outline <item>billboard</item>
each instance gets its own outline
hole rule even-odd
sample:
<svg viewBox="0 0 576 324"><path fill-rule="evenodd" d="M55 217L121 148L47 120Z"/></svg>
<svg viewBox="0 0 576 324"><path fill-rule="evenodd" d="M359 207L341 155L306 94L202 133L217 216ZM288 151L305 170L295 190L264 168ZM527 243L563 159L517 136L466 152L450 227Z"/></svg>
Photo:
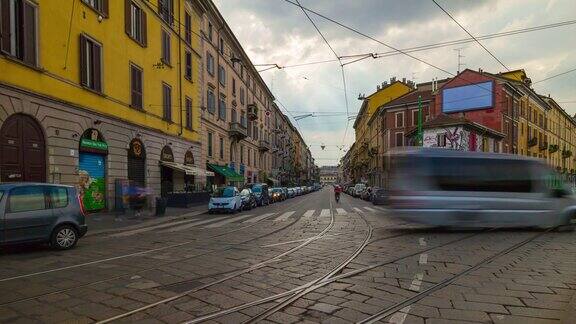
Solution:
<svg viewBox="0 0 576 324"><path fill-rule="evenodd" d="M459 112L479 109L488 108L493 106L493 81L488 81L486 82L480 83L457 87L445 89L442 92L442 112L447 113Z"/></svg>

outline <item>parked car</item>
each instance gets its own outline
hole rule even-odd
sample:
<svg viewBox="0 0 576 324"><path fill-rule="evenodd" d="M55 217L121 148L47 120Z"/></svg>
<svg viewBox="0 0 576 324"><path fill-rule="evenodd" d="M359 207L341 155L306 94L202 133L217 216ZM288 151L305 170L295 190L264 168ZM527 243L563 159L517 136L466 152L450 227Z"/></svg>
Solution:
<svg viewBox="0 0 576 324"><path fill-rule="evenodd" d="M360 197L362 193L366 187L366 185L362 183L359 183L354 186L353 196L356 197Z"/></svg>
<svg viewBox="0 0 576 324"><path fill-rule="evenodd" d="M573 230L576 223L576 199L561 176L540 160L518 155L436 149L412 149L404 151L391 151L392 164L389 200L393 215L406 221L438 226L475 227L536 227L545 228L558 226L563 230ZM411 181L406 181L408 174Z"/></svg>
<svg viewBox="0 0 576 324"><path fill-rule="evenodd" d="M257 207L256 197L252 190L248 188L244 188L240 193L240 194L242 201L242 209L244 210L248 210Z"/></svg>
<svg viewBox="0 0 576 324"><path fill-rule="evenodd" d="M298 196L302 195L302 188L300 187L295 187L296 196Z"/></svg>
<svg viewBox="0 0 576 324"><path fill-rule="evenodd" d="M283 192L286 200L287 199L289 198L288 192L288 188L286 187L282 187Z"/></svg>
<svg viewBox="0 0 576 324"><path fill-rule="evenodd" d="M283 189L281 188L276 187L271 189L271 200L274 202L284 201L286 199Z"/></svg>
<svg viewBox="0 0 576 324"><path fill-rule="evenodd" d="M296 195L295 189L293 188L288 188L287 190L288 194L288 198L294 198Z"/></svg>
<svg viewBox="0 0 576 324"><path fill-rule="evenodd" d="M209 213L220 212L230 212L232 213L240 211L242 207L242 200L239 192L237 188L232 186L222 187L216 189L212 195L209 202Z"/></svg>
<svg viewBox="0 0 576 324"><path fill-rule="evenodd" d="M0 184L0 245L7 245L23 243L49 243L54 249L65 250L73 248L81 237L85 235L87 231L84 208L79 194L75 188L71 186L37 183L12 183L10 184Z"/></svg>
<svg viewBox="0 0 576 324"><path fill-rule="evenodd" d="M259 183L255 183L253 184L248 184L246 187L251 189L254 194L255 194L257 203L259 207L260 206L269 205L271 201L270 202L269 188L267 184Z"/></svg>
<svg viewBox="0 0 576 324"><path fill-rule="evenodd" d="M382 188L377 188L373 190L372 197L372 203L375 205L383 205L387 204L387 201L388 195L386 190Z"/></svg>
<svg viewBox="0 0 576 324"><path fill-rule="evenodd" d="M366 187L362 193L360 198L366 201L370 201L372 189L371 187Z"/></svg>

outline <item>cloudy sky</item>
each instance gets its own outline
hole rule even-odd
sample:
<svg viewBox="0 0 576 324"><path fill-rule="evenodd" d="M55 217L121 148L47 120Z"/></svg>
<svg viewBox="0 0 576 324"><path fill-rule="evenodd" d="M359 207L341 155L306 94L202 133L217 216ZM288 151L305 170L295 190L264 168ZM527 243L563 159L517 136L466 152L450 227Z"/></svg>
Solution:
<svg viewBox="0 0 576 324"><path fill-rule="evenodd" d="M338 62L324 63L264 71L261 75L282 105L295 117L314 111L317 116L303 119L297 123L318 165L335 165L355 139L351 121L346 136L347 110L340 66ZM214 0L220 10L254 64L276 64L284 66L335 59L334 55L321 38L301 9L284 0ZM468 38L467 34L460 28L430 0L299 0L302 5L394 47L402 49ZM576 0L490 0L478 1L456 0L437 0L439 4L476 37L526 28L576 20ZM565 26L509 36L482 40L483 44L510 69L524 69L534 82L576 68L576 23ZM369 58L345 66L349 115L356 114L360 107L359 93L372 94L377 85L393 76L425 82L435 77L446 78L448 74L404 55L394 55L375 59ZM506 70L475 42L411 53L416 57L452 73L457 72L457 48L462 48L464 68L494 72ZM374 41L345 29L314 14L309 13L338 56L386 52L390 49ZM542 94L551 94L573 116L576 112L576 71L533 86Z"/></svg>

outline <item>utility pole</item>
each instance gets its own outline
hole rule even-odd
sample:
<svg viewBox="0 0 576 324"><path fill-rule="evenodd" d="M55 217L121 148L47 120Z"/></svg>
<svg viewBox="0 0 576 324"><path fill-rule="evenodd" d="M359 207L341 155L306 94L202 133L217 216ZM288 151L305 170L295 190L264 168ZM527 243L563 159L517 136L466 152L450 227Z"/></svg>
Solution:
<svg viewBox="0 0 576 324"><path fill-rule="evenodd" d="M457 58L458 62L457 74L459 74L461 70L461 67L465 65L465 64L461 62L461 59L465 57L466 56L461 55L462 50L463 50L467 47L463 47L454 49L453 50L458 52Z"/></svg>
<svg viewBox="0 0 576 324"><path fill-rule="evenodd" d="M421 96L418 96L418 127L417 138L418 144L419 146L423 146L423 141L422 118L423 111L422 104L422 100Z"/></svg>

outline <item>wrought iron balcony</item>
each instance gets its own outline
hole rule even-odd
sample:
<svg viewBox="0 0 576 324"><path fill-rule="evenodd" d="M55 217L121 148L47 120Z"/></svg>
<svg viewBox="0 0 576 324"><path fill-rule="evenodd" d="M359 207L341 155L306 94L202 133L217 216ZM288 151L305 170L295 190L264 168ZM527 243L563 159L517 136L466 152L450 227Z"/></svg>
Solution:
<svg viewBox="0 0 576 324"><path fill-rule="evenodd" d="M232 122L230 123L229 132L229 136L234 139L238 141L243 139L247 137L247 128L240 123L238 122Z"/></svg>
<svg viewBox="0 0 576 324"><path fill-rule="evenodd" d="M254 121L258 119L258 107L253 103L254 104L249 104L247 107L247 114L248 118L252 121Z"/></svg>
<svg viewBox="0 0 576 324"><path fill-rule="evenodd" d="M270 143L266 140L260 140L259 143L259 150L265 152L265 151L269 151L271 148Z"/></svg>

